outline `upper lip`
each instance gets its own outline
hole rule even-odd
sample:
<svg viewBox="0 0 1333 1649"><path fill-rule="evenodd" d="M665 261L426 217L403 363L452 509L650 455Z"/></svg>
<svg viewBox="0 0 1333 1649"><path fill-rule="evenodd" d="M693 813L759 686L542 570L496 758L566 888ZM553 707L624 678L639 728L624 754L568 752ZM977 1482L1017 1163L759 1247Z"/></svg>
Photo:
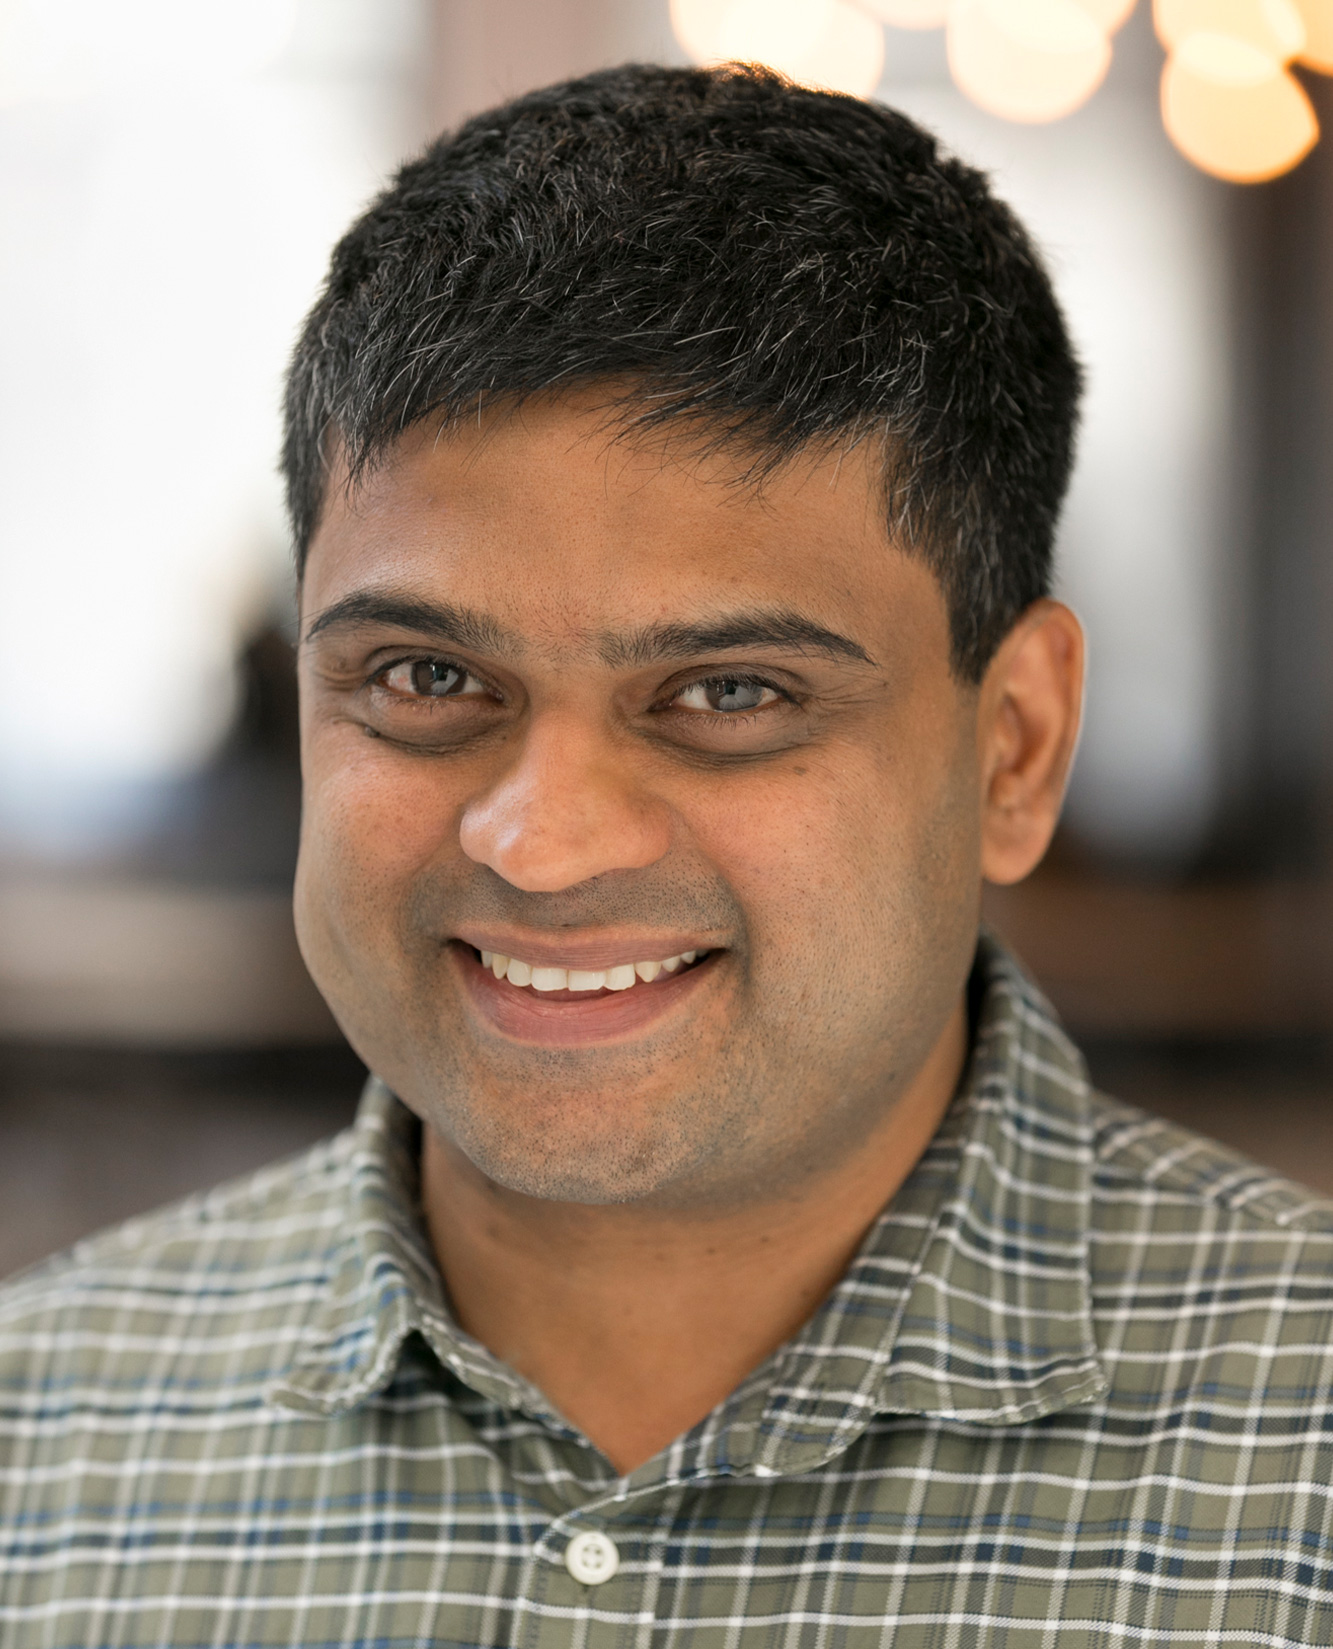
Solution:
<svg viewBox="0 0 1333 1649"><path fill-rule="evenodd" d="M660 933L625 936L604 933L549 935L540 936L497 929L469 927L459 930L455 937L473 948L520 959L533 965L595 971L642 961L661 960L692 950L697 952L719 948L715 942L696 934Z"/></svg>

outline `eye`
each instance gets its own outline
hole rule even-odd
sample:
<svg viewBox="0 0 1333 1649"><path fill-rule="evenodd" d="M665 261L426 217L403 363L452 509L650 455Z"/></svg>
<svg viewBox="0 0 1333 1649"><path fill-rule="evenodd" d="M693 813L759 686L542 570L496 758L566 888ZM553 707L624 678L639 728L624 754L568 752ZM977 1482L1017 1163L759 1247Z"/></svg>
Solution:
<svg viewBox="0 0 1333 1649"><path fill-rule="evenodd" d="M440 659L403 660L381 672L379 680L388 690L406 697L425 698L470 697L488 694L487 687L462 666Z"/></svg>
<svg viewBox="0 0 1333 1649"><path fill-rule="evenodd" d="M694 683L678 693L672 701L672 708L716 714L731 714L752 712L781 701L781 695L767 684L750 678L719 676Z"/></svg>

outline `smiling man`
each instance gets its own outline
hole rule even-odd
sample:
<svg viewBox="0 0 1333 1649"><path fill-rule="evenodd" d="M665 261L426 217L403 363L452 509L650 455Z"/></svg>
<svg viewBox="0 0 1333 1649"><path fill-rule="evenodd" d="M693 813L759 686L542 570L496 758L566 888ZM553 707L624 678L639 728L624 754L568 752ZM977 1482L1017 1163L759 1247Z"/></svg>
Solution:
<svg viewBox="0 0 1333 1649"><path fill-rule="evenodd" d="M0 1310L5 1645L444 1645L482 1649L848 1649L1333 1643L1333 1212L1238 1157L1090 1092L1081 1061L1018 966L978 927L981 884L1021 879L1050 841L1078 727L1082 654L1077 620L1049 596L1051 541L1069 466L1079 375L1046 277L1020 227L979 178L898 114L749 71L635 68L548 90L476 120L410 166L346 237L293 359L285 456L299 562L305 807L295 909L304 956L371 1078L355 1129L306 1157L88 1243L9 1287Z"/></svg>
<svg viewBox="0 0 1333 1649"><path fill-rule="evenodd" d="M306 821L297 899L299 933L314 975L362 1057L423 1122L422 1181L426 1219L460 1322L536 1385L621 1471L636 1467L698 1422L806 1319L932 1136L957 1085L968 1043L964 991L976 946L980 863L1005 880L1029 868L1049 835L1077 718L1079 635L1066 610L1039 601L1017 625L985 690L957 678L941 584L921 558L885 546L880 466L869 445L793 458L758 489L736 485L733 454L701 462L686 432L608 441L604 390L506 407L446 436L417 427L352 489L334 485L313 537L303 587Z"/></svg>

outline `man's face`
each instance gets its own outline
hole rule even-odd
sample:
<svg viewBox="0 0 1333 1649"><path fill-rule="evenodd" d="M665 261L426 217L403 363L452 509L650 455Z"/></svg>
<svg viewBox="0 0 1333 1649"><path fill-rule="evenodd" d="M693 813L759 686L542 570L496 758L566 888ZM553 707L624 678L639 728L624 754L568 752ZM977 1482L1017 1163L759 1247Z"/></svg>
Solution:
<svg viewBox="0 0 1333 1649"><path fill-rule="evenodd" d="M876 469L862 451L794 464L756 490L734 484L726 464L697 462L683 438L655 449L610 440L595 410L569 401L491 418L469 435L414 432L349 498L334 487L304 575L301 664L305 807L297 894L298 931L309 968L358 1053L443 1140L498 1184L541 1198L686 1206L773 1198L845 1157L883 1120L956 1011L974 945L980 882L977 694L951 676L945 600L926 566L886 542Z"/></svg>

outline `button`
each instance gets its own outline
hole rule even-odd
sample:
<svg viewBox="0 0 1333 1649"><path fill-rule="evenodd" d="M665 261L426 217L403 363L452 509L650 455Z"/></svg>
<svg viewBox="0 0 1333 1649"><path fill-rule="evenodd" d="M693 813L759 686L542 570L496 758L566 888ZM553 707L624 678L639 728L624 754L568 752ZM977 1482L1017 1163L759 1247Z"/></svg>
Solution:
<svg viewBox="0 0 1333 1649"><path fill-rule="evenodd" d="M589 1531L580 1533L572 1538L566 1549L565 1558L566 1567L573 1578L582 1584L595 1585L610 1579L618 1570L620 1559L616 1544L602 1532Z"/></svg>

